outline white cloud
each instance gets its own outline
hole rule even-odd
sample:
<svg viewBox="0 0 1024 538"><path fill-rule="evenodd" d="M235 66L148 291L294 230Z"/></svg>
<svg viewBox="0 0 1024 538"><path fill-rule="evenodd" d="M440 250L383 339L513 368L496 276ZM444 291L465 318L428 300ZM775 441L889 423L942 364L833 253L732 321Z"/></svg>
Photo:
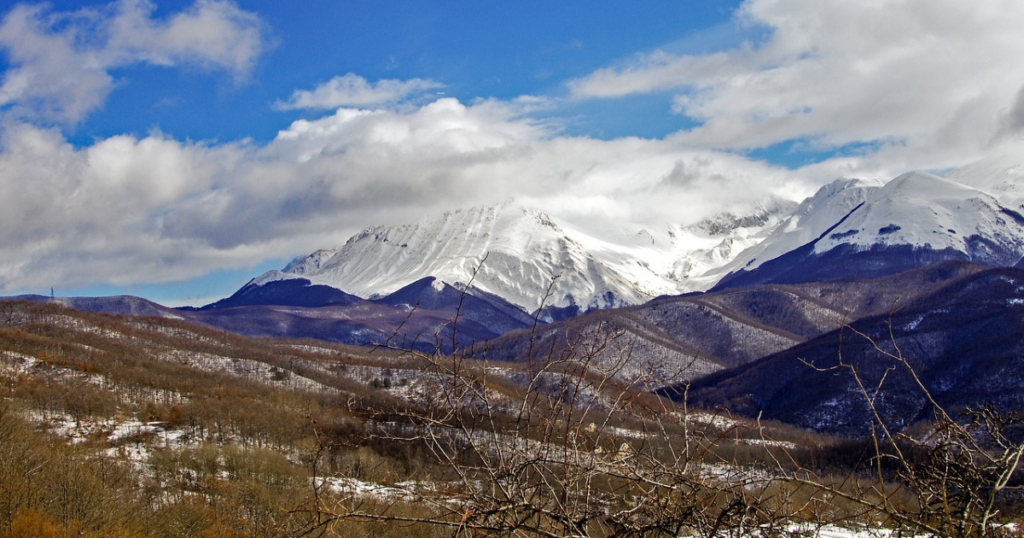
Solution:
<svg viewBox="0 0 1024 538"><path fill-rule="evenodd" d="M173 278L173 271L182 271L182 277L195 276L208 271L210 267L188 267L208 263L212 249L198 242L187 242L160 232L160 222L165 214L193 196L202 196L217 186L216 179L231 169L244 149L233 146L214 148L182 144L155 134L140 140L129 137L113 137L81 150L74 149L58 132L22 124L7 124L0 140L4 149L0 156L0 227L6 231L0 238L0 281L6 289L18 288L18 284L39 286L66 283L116 282L143 281L148 271L160 282ZM223 264L238 254L238 249L214 254Z"/></svg>
<svg viewBox="0 0 1024 538"><path fill-rule="evenodd" d="M122 284L176 281L337 245L363 226L407 222L440 209L521 197L555 214L643 222L688 222L777 195L797 200L819 184L841 175L889 178L912 168L960 165L987 151L1019 145L1024 122L1024 76L1016 56L1024 46L1024 3L883 0L862 4L808 0L749 0L738 20L771 29L764 42L708 55L647 54L626 67L601 70L570 84L576 97L612 97L672 90L677 111L701 121L699 127L657 140L630 137L612 140L564 136L556 126L529 118L531 112L554 102L529 96L511 101L416 100L439 84L425 79L368 81L351 73L313 89L294 92L281 109L336 109L329 117L294 122L266 145L179 142L156 132L145 137L115 136L75 149L59 131L29 125L39 117L73 123L101 105L113 83L108 70L133 63L188 64L226 71L243 80L265 45L260 20L225 2L202 1L168 20L153 20L151 3L125 0L109 11L53 15L41 8L16 7L0 22L0 43L11 61L0 87L0 106L7 109L0 143L0 290L106 283ZM793 170L751 160L730 150L764 146L787 140L825 148L868 142L864 151Z"/></svg>
<svg viewBox="0 0 1024 538"><path fill-rule="evenodd" d="M1014 0L985 0L971 3L958 0L880 0L872 2L822 2L818 0L746 0L737 15L737 24L763 26L770 31L764 41L710 54L679 56L658 51L638 58L624 67L601 69L569 84L577 98L604 98L659 91L675 91L674 110L698 121L700 126L680 134L679 141L712 148L756 148L796 139L826 149L867 142L881 144L885 154L914 166L945 166L980 156L1007 134L1006 127L1021 124L1008 119L1024 82L1018 51L1024 49L1024 3Z"/></svg>
<svg viewBox="0 0 1024 538"><path fill-rule="evenodd" d="M91 55L77 50L73 34L49 34L41 7L28 7L18 5L0 23L0 45L6 52L12 67L8 68L0 86L0 106L11 106L18 115L58 120L76 121L92 110L98 108L112 87L113 80Z"/></svg>
<svg viewBox="0 0 1024 538"><path fill-rule="evenodd" d="M353 73L335 77L311 90L296 90L287 102L278 102L274 107L282 110L305 109L336 109L342 107L365 107L397 103L410 97L444 86L436 81L416 78L407 80L385 79L372 83Z"/></svg>
<svg viewBox="0 0 1024 538"><path fill-rule="evenodd" d="M406 222L454 206L496 202L515 196L538 202L545 210L573 217L600 215L639 222L692 222L714 212L757 201L772 193L799 198L810 186L790 180L790 172L734 155L691 149L675 141L628 138L608 141L562 136L544 124L522 117L519 104L484 100L467 106L451 98L402 111L341 109L331 116L311 121L297 121L266 145L182 143L156 133L143 138L116 136L76 150L57 131L11 123L0 137L0 228L8 231L0 237L0 290L106 283L168 282L196 277L216 269L247 267L267 259L284 258L339 244L366 225Z"/></svg>
<svg viewBox="0 0 1024 538"><path fill-rule="evenodd" d="M110 64L117 65L141 61L157 65L169 66L184 63L195 64L210 69L226 70L240 80L247 78L266 45L264 38L264 24L255 14L242 10L231 2L220 0L198 0L188 9L173 16L167 21L152 20L153 4L148 0L121 0L115 16L109 22L109 40L104 50Z"/></svg>
<svg viewBox="0 0 1024 538"><path fill-rule="evenodd" d="M246 80L265 46L263 23L255 16L226 1L199 0L190 8L164 21L152 19L154 5L146 0L121 0L105 9L53 13L41 6L17 5L6 14L0 24L0 48L7 54L9 66L0 85L0 106L10 109L18 118L73 124L101 106L114 84L109 70L139 63L167 66L186 64L206 69L227 71L238 81Z"/></svg>

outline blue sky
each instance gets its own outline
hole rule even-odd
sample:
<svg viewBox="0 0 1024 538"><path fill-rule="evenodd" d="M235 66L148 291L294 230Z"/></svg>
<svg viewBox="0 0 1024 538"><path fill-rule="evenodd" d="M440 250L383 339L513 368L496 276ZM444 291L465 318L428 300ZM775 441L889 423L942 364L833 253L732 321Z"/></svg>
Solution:
<svg viewBox="0 0 1024 538"><path fill-rule="evenodd" d="M136 294L169 304L194 303L229 294L251 277L315 249L336 246L362 227L403 222L456 205L487 203L514 196L566 217L685 222L747 206L771 195L798 200L838 176L889 177L910 169L946 169L996 152L1017 151L1024 118L1024 70L1019 63L1024 7L1017 1L885 0L870 5L812 0L682 1L495 2L181 1L119 0L2 4L0 14L0 293Z"/></svg>
<svg viewBox="0 0 1024 538"><path fill-rule="evenodd" d="M566 96L565 82L645 51L668 47L681 51L704 52L734 46L757 35L732 21L737 2L711 1L690 3L674 1L649 2L642 11L621 2L457 2L399 1L386 3L321 1L291 3L275 1L237 2L240 8L258 14L265 24L266 50L260 57L248 82L237 84L218 73L198 73L194 70L136 65L114 71L119 83L106 100L103 113L90 114L70 135L77 144L89 144L93 138L129 133L143 134L155 127L176 138L268 141L292 120L308 114L273 110L272 103L286 98L296 89L312 87L339 75L354 73L368 80L418 78L435 80L444 85L436 90L467 103L479 98L513 99L522 95ZM556 112L568 119L567 132L602 137L628 136L663 136L686 125L685 119L669 113L670 101L664 94L645 99L622 100L612 107L581 103ZM154 18L170 16L188 2L155 3ZM53 10L74 10L79 2L57 2ZM102 9L108 2L89 2Z"/></svg>

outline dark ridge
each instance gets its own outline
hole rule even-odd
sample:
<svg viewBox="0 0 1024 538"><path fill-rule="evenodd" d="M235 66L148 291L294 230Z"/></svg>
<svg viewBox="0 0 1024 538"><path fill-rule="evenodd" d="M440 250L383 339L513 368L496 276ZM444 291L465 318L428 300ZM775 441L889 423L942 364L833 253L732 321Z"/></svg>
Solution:
<svg viewBox="0 0 1024 538"><path fill-rule="evenodd" d="M850 372L838 367L840 359L856 368L864 384L872 389L881 384L877 400L880 413L900 429L931 417L930 405L906 367L881 354L873 344L894 353L897 348L941 406L954 414L970 406L990 404L1005 412L1024 412L1024 339L1024 286L1024 271L1012 268L997 268L960 276L912 300L893 312L854 321L850 327L872 339L874 343L847 329L836 330L738 368L718 372L695 381L688 390L691 404L710 409L724 409L741 415L774 419L820 431L856 436L870 432L871 417L863 396L858 393ZM668 387L660 391L667 396L679 391L678 387Z"/></svg>
<svg viewBox="0 0 1024 538"><path fill-rule="evenodd" d="M33 302L55 304L76 309L84 312L101 313L116 315L139 316L177 317L176 309L169 308L143 298L128 295L97 297L54 297L39 295L22 295L3 299L8 300L24 300Z"/></svg>
<svg viewBox="0 0 1024 538"><path fill-rule="evenodd" d="M1020 226L1024 226L1024 217L1018 212L1008 208L1001 207L1001 212L1006 215L1012 218L1016 224Z"/></svg>
<svg viewBox="0 0 1024 538"><path fill-rule="evenodd" d="M582 315L585 312L577 305L573 304L564 307L546 306L538 313L538 318L546 322L554 322L565 321Z"/></svg>
<svg viewBox="0 0 1024 538"><path fill-rule="evenodd" d="M413 307L435 311L445 314L452 318L458 313L461 324L466 319L490 328L486 332L494 337L509 331L530 326L534 320L527 312L497 296L473 288L463 291L443 282L438 290L435 277L425 277L373 302L399 308Z"/></svg>
<svg viewBox="0 0 1024 538"><path fill-rule="evenodd" d="M251 281L229 297L202 307L198 310L210 310L246 306L267 305L309 307L318 307L338 305L351 305L357 303L363 299L326 285L313 285L309 279L289 279L269 282L262 285L257 285Z"/></svg>

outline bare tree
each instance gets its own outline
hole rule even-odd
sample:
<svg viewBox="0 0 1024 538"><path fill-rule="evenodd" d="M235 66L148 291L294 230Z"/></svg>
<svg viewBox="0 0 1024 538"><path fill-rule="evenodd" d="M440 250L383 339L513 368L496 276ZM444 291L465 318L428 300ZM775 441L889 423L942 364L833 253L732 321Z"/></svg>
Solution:
<svg viewBox="0 0 1024 538"><path fill-rule="evenodd" d="M861 508L865 514L887 526L913 533L947 537L972 537L1009 535L1011 528L1004 525L1007 515L1002 511L1009 501L1008 492L1021 489L1019 471L1024 448L1020 435L1024 421L1018 414L1001 412L991 405L968 407L957 416L953 416L939 404L900 348L889 317L889 335L884 345L871 336L846 324L841 330L866 341L883 363L884 373L873 383L869 382L855 363L845 359L840 345L837 364L827 368L814 368L825 373L841 373L851 378L871 416L870 455L862 469L872 480L856 480L854 475L838 482L800 472L792 473L791 478L835 498L842 499ZM932 415L932 423L918 435L906 429L896 429L879 407L879 396L887 389L886 382L899 373L910 378L913 387L925 401Z"/></svg>
<svg viewBox="0 0 1024 538"><path fill-rule="evenodd" d="M382 428L378 434L396 443L425 444L434 460L450 471L449 480L413 495L427 513L413 516L398 515L390 504L370 511L354 496L329 499L315 478L315 506L307 512L311 523L301 532L316 535L344 521L385 521L440 526L459 536L709 536L740 535L753 528L765 536L781 533L793 512L804 508L779 487L773 474L741 466L715 450L725 437L718 428L694 423L686 406L644 391L649 379L619 375L633 363L627 333L606 325L599 330L564 335L565 346L539 351L532 343L521 367L492 368L458 349L453 355L410 352L425 366L432 397L415 412L404 415L401 427ZM650 376L664 376L663 370L652 364ZM458 323L458 313L451 323L453 333ZM607 353L614 341L616 353Z"/></svg>

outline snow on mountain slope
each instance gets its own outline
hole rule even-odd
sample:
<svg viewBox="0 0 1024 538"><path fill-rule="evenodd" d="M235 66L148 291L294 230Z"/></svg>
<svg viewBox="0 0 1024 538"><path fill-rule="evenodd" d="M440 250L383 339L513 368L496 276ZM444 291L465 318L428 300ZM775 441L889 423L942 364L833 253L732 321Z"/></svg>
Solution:
<svg viewBox="0 0 1024 538"><path fill-rule="evenodd" d="M733 260L709 271L708 277L718 278L738 270L753 270L765 262L771 260L811 242L815 240L843 219L855 208L865 202L872 193L884 185L884 181L842 178L822 187L812 196L801 203L792 214L766 233L766 238L762 241L738 254Z"/></svg>
<svg viewBox="0 0 1024 538"><path fill-rule="evenodd" d="M1019 212L1024 212L1024 167L1019 156L1007 155L999 155L974 162L944 175L944 177L989 193L996 197L1002 205Z"/></svg>
<svg viewBox="0 0 1024 538"><path fill-rule="evenodd" d="M994 266L1011 266L1019 263L1024 255L1024 215L999 203L995 196L959 182L923 172L910 172L881 185L843 179L824 187L812 198L804 202L793 216L779 225L763 243L743 253L714 274L721 277L714 289L766 283L791 283L854 277L866 278L890 274L948 259L961 259ZM964 173L962 177L984 183L985 177Z"/></svg>
<svg viewBox="0 0 1024 538"><path fill-rule="evenodd" d="M958 182L923 172L912 172L900 176L870 194L865 203L828 234L815 244L815 253L826 252L842 244L854 245L866 250L881 245L907 245L939 251L949 249L967 254L974 259L978 241L984 242L987 247L1017 258L1010 263L1015 263L1024 252L1024 217L1010 209L1002 206L994 196ZM978 260L988 264L991 260Z"/></svg>
<svg viewBox="0 0 1024 538"><path fill-rule="evenodd" d="M744 216L724 215L690 226L667 224L652 226L608 222L570 223L514 202L447 212L436 218L402 226L369 228L356 235L340 248L319 251L291 263L282 271L271 271L256 279L257 284L290 278L304 278L364 297L382 296L428 275L451 285L467 285L491 293L531 311L541 306L578 307L583 310L640 303L656 296L705 289L715 282L698 278L710 268L718 266L764 238L760 235L794 207L790 201L771 200ZM544 301L545 292L556 274L551 297Z"/></svg>
<svg viewBox="0 0 1024 538"><path fill-rule="evenodd" d="M566 220L514 201L453 211L409 225L369 228L351 238L345 245L298 258L281 271L270 271L254 280L253 285L300 277L366 298L381 297L427 276L456 287L468 284L531 311L542 305L574 311L640 303L656 296L706 290L730 282L729 286L766 282L880 275L951 258L971 260L992 265L1013 265L1024 255L1024 169L1008 156L971 163L942 177L918 171L888 181L839 178L796 207L792 202L773 199L738 214L722 214L692 225L623 223L610 220ZM556 275L550 298L543 295Z"/></svg>

